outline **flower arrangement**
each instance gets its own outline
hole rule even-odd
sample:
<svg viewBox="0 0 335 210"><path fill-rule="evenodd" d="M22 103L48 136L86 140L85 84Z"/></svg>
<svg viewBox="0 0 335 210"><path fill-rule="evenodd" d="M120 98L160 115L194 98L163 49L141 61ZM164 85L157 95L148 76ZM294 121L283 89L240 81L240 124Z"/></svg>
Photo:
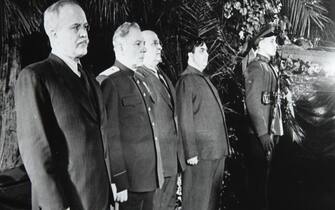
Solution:
<svg viewBox="0 0 335 210"><path fill-rule="evenodd" d="M280 16L279 15L282 5L280 0L266 0L262 1L240 0L230 0L225 3L224 8L224 16L226 20L234 23L229 25L235 26L236 31L242 44L243 43L248 40L256 33L257 33L264 24L271 22L278 24L280 20Z"/></svg>
<svg viewBox="0 0 335 210"><path fill-rule="evenodd" d="M321 65L307 61L304 61L300 59L293 59L289 57L287 58L280 58L280 63L278 64L279 68L283 75L285 75L286 80L283 80L282 87L285 87L291 90L292 94L292 98L293 102L296 101L312 92L313 92L312 84L318 79L327 75L324 69Z"/></svg>

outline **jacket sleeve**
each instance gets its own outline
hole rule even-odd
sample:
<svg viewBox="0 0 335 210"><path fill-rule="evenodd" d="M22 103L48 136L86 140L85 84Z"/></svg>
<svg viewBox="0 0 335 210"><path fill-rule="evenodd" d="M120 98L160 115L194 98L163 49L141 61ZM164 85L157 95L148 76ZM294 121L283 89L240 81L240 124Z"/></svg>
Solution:
<svg viewBox="0 0 335 210"><path fill-rule="evenodd" d="M107 78L102 82L101 87L103 93L103 97L106 108L107 120L107 142L110 166L111 174L111 178L112 182L116 184L118 192L125 189L129 188L127 173L126 169L124 156L121 142L119 114L119 99L117 89L114 84L112 80Z"/></svg>
<svg viewBox="0 0 335 210"><path fill-rule="evenodd" d="M55 132L54 130L57 123L52 113L53 113L50 97L45 85L34 71L25 68L20 74L15 87L15 96L17 119L17 131L19 148L26 169L37 197L38 203L42 209L63 209L67 207L63 196L61 183L58 174L57 161L53 158L51 145L56 141Z"/></svg>
<svg viewBox="0 0 335 210"><path fill-rule="evenodd" d="M183 77L177 82L176 89L177 116L178 116L180 132L185 152L186 160L187 160L193 157L198 156L198 151L196 143L195 134L195 127L193 119L193 93L192 82L187 77Z"/></svg>
<svg viewBox="0 0 335 210"><path fill-rule="evenodd" d="M266 90L266 72L262 70L262 66L258 63L251 63L248 69L248 73L245 79L246 102L247 110L258 136L261 136L268 133L269 115L268 113L270 104L266 105L262 104L262 92Z"/></svg>

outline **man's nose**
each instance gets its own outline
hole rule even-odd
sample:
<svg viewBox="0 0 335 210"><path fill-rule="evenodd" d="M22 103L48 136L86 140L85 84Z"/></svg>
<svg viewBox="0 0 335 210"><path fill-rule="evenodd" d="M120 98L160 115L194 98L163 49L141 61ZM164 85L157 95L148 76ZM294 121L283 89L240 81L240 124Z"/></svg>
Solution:
<svg viewBox="0 0 335 210"><path fill-rule="evenodd" d="M82 37L88 37L88 30L84 27L80 27L79 32L79 36Z"/></svg>
<svg viewBox="0 0 335 210"><path fill-rule="evenodd" d="M144 53L148 50L146 48L144 44L145 43L142 43L141 48L141 52Z"/></svg>

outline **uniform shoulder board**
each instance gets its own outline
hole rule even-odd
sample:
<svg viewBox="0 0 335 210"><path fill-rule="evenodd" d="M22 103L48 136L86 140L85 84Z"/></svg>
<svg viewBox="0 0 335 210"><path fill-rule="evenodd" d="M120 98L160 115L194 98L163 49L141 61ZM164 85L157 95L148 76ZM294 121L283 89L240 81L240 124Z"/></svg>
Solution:
<svg viewBox="0 0 335 210"><path fill-rule="evenodd" d="M108 76L117 72L120 71L119 67L115 66L113 66L104 71L99 74L100 75Z"/></svg>

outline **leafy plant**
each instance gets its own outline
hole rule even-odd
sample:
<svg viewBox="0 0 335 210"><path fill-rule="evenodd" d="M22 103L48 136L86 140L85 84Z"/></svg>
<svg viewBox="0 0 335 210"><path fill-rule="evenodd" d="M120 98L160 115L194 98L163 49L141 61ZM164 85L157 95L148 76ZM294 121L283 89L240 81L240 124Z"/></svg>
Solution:
<svg viewBox="0 0 335 210"><path fill-rule="evenodd" d="M5 43L8 43L13 38L21 38L25 35L30 34L38 29L40 25L41 16L43 12L41 9L46 2L43 0L38 1L34 0L25 1L13 0L2 0L0 3L0 29L1 33L0 38L0 49L3 51Z"/></svg>
<svg viewBox="0 0 335 210"><path fill-rule="evenodd" d="M320 30L324 30L327 23L333 22L326 16L327 10L323 5L322 0L282 0L283 4L282 15L286 15L291 25L290 29L291 33L297 36L301 36L311 38L312 32L313 27L317 27Z"/></svg>

